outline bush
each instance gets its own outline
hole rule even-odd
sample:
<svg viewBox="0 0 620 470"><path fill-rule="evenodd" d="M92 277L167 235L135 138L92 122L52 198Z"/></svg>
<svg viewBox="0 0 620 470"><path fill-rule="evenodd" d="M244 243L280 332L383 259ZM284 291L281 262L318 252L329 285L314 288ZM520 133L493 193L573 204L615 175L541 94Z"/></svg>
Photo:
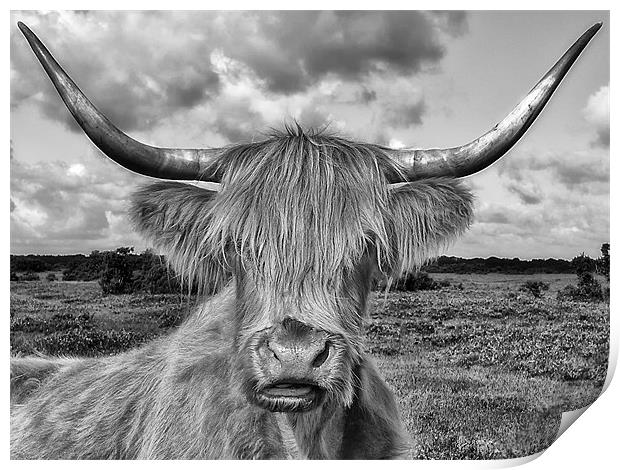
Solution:
<svg viewBox="0 0 620 470"><path fill-rule="evenodd" d="M397 282L394 286L394 290L401 291L436 290L440 288L440 284L424 272L416 272L408 275Z"/></svg>
<svg viewBox="0 0 620 470"><path fill-rule="evenodd" d="M576 257L571 260L571 265L575 273L579 275L586 272L593 272L596 268L596 264L597 264L595 260L586 255L582 252L579 256Z"/></svg>
<svg viewBox="0 0 620 470"><path fill-rule="evenodd" d="M94 251L86 258L70 262L68 266L62 271L64 281L91 281L99 279L101 274L102 256L101 252Z"/></svg>
<svg viewBox="0 0 620 470"><path fill-rule="evenodd" d="M99 281L103 295L114 294L121 294L133 292L133 265L132 260L133 248L123 247L114 251L104 252L101 273Z"/></svg>
<svg viewBox="0 0 620 470"><path fill-rule="evenodd" d="M134 280L133 291L143 291L152 294L159 294L182 293L182 287L178 281L176 276L167 266L163 256L157 255L148 250L140 255L141 263L141 268Z"/></svg>
<svg viewBox="0 0 620 470"><path fill-rule="evenodd" d="M520 286L519 290L524 292L528 292L536 298L540 298L542 294L542 291L546 291L549 290L549 285L541 281L527 281Z"/></svg>
<svg viewBox="0 0 620 470"><path fill-rule="evenodd" d="M588 272L581 272L579 275L579 280L577 286L569 285L559 292L557 296L559 300L592 301L601 301L605 299L603 290L599 282L594 277L592 273Z"/></svg>
<svg viewBox="0 0 620 470"><path fill-rule="evenodd" d="M45 354L54 355L62 354L86 356L94 356L104 354L118 353L127 350L144 342L149 339L148 335L131 331L122 330L118 331L112 330L104 331L94 330L70 330L62 332L54 332L49 335L37 338L32 341L31 346L32 350Z"/></svg>
<svg viewBox="0 0 620 470"><path fill-rule="evenodd" d="M63 280L68 281L89 281L98 280L101 275L103 260L103 253L97 250L93 250L89 256L81 256L74 260L69 262L68 266L63 271Z"/></svg>
<svg viewBox="0 0 620 470"><path fill-rule="evenodd" d="M113 294L126 294L140 292L145 292L149 294L181 294L188 290L183 287L174 272L169 269L163 256L155 254L152 250L148 250L138 255L133 253L133 248L119 248L115 251L98 253L102 258L99 283L104 295ZM196 286L192 286L191 293L197 292Z"/></svg>
<svg viewBox="0 0 620 470"><path fill-rule="evenodd" d="M57 281L57 278L55 274L53 273L49 273L46 275L46 279L48 282L52 282Z"/></svg>

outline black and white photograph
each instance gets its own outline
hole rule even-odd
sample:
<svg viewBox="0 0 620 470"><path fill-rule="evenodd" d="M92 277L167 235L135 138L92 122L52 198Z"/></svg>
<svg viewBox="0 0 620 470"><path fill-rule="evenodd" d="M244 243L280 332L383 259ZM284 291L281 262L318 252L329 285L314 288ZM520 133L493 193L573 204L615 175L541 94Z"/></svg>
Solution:
<svg viewBox="0 0 620 470"><path fill-rule="evenodd" d="M294 10L227 11L11 10L10 21L10 456L11 460L364 459L469 460L521 459L545 452L561 434L563 414L591 406L607 386L610 357L610 11Z"/></svg>

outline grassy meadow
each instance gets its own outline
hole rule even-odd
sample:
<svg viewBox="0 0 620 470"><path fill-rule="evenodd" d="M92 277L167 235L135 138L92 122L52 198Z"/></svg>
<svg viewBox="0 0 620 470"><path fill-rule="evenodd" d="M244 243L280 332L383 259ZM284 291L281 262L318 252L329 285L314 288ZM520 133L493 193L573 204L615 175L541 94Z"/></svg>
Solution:
<svg viewBox="0 0 620 470"><path fill-rule="evenodd" d="M450 286L433 291L374 293L372 312L367 326L368 346L386 379L396 394L411 438L411 457L429 459L487 459L520 457L545 449L553 441L559 425L561 412L580 408L593 402L599 394L606 376L609 338L609 304L555 300L557 292L568 284L577 284L576 276L567 274L499 275L432 274L433 279L449 281ZM176 295L131 295L103 296L97 282L59 282L57 281L11 282L11 354L41 353L82 355L107 354L121 351L163 334L179 323L192 307L191 301ZM526 280L542 280L551 286L539 298L518 289Z"/></svg>

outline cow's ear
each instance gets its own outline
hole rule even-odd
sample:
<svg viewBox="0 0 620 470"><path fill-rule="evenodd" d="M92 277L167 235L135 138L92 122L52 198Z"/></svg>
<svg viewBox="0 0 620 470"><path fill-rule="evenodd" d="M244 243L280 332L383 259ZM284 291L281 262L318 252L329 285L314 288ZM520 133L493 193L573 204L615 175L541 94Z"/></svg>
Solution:
<svg viewBox="0 0 620 470"><path fill-rule="evenodd" d="M393 277L398 277L404 273L417 270L428 259L438 255L451 241L469 227L473 216L473 197L469 190L456 180L450 179L429 179L409 183L390 189L388 213L386 223L389 228L390 246L389 259L385 260L389 268L389 274Z"/></svg>
<svg viewBox="0 0 620 470"><path fill-rule="evenodd" d="M143 187L134 194L131 201L130 217L136 229L154 244L153 245L165 254L168 262L187 284L210 290L218 285L220 280L226 274L219 272L223 269L219 264L211 261L212 251L203 241L201 234L205 234L211 217L210 211L217 192L208 190L188 184L169 182L160 182Z"/></svg>

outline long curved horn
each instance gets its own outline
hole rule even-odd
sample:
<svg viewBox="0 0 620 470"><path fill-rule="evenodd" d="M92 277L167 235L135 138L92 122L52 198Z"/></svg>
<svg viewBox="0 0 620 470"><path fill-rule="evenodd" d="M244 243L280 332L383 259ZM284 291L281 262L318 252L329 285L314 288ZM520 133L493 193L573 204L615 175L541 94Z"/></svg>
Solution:
<svg viewBox="0 0 620 470"><path fill-rule="evenodd" d="M521 138L538 116L562 80L585 47L601 27L600 21L588 29L568 50L507 117L486 134L463 146L445 149L435 149L421 150L411 149L389 150L391 157L400 164L407 179L411 180L439 176L464 177L483 170L501 157Z"/></svg>
<svg viewBox="0 0 620 470"><path fill-rule="evenodd" d="M182 180L195 180L219 182L222 175L222 169L218 157L223 152L219 149L179 149L154 147L138 142L125 134L94 106L62 68L35 34L21 22L17 22L19 27L70 112L92 142L107 156L124 167L138 173L156 178Z"/></svg>

